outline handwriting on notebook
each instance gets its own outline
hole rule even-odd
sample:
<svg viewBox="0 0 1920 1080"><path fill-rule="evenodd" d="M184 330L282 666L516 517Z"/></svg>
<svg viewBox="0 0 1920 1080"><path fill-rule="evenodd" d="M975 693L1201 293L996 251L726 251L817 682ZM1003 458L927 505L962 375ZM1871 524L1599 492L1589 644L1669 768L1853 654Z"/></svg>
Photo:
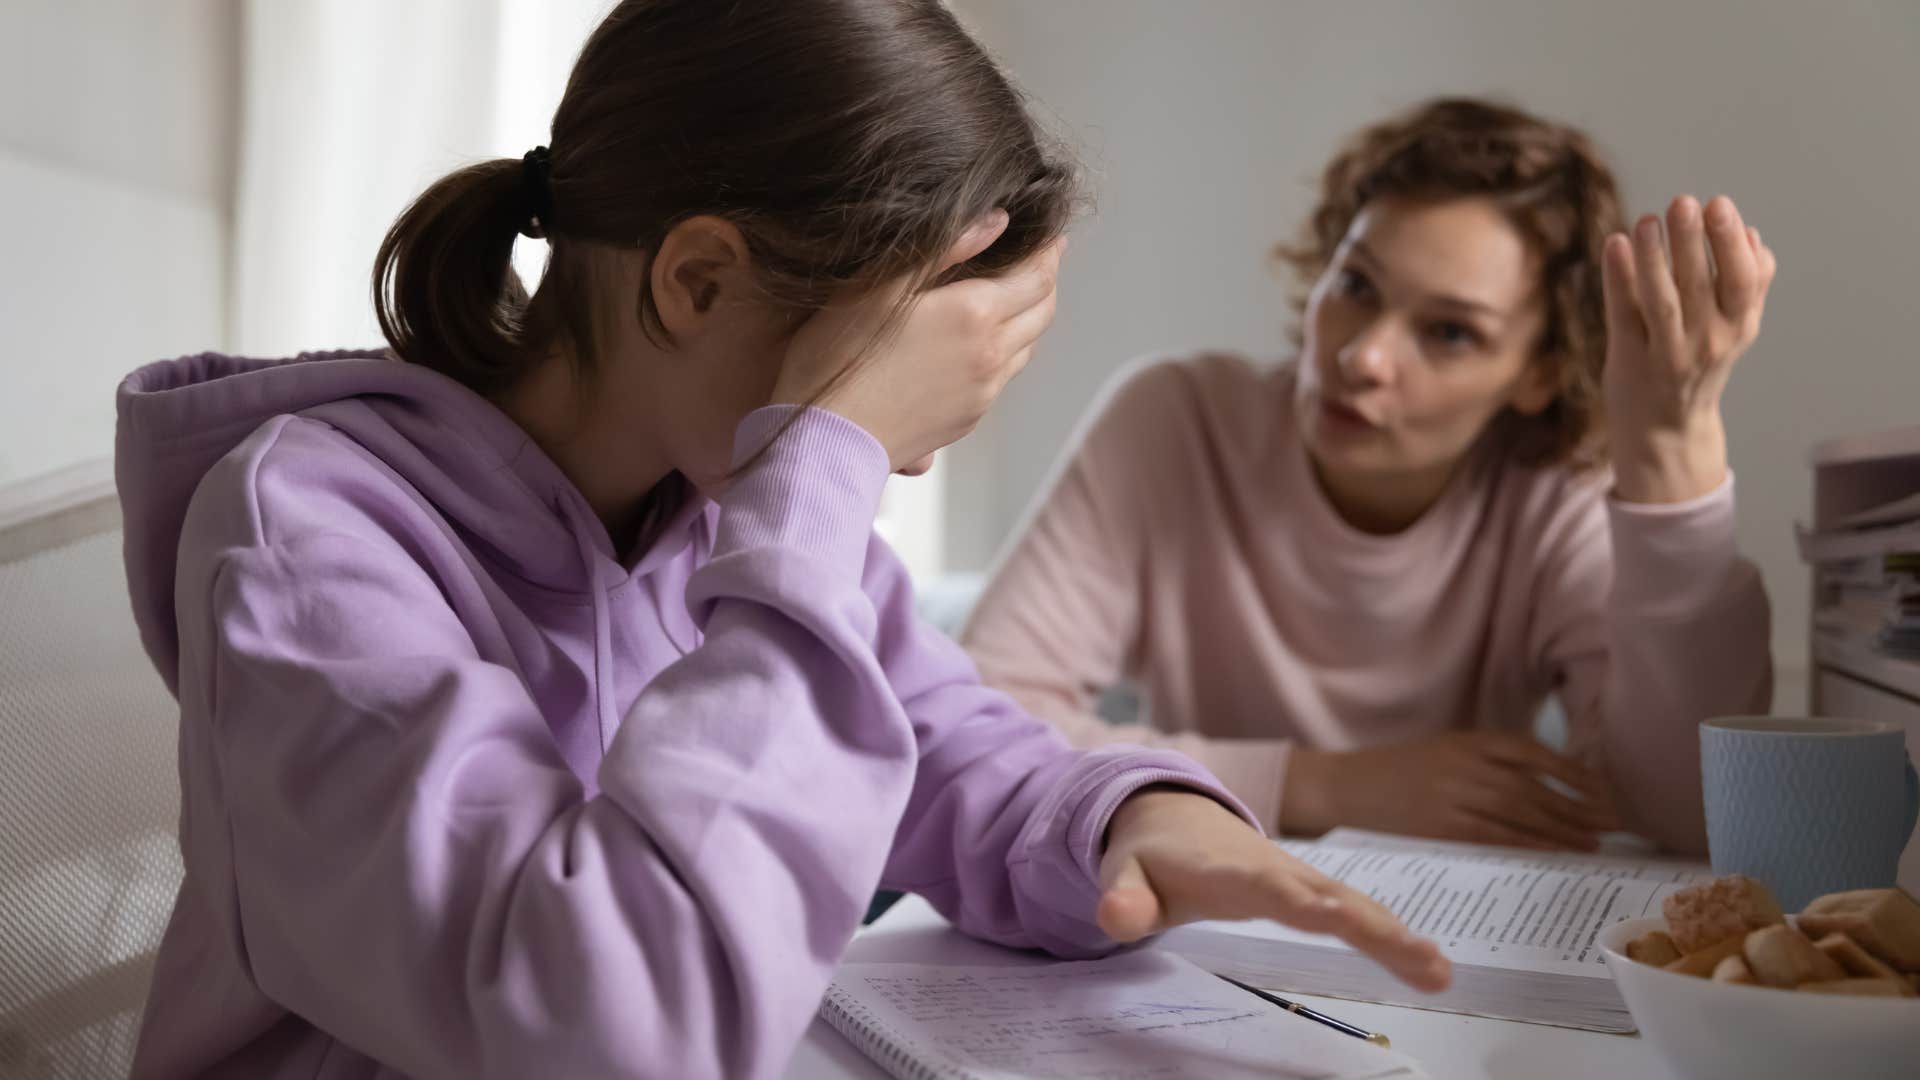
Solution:
<svg viewBox="0 0 1920 1080"><path fill-rule="evenodd" d="M1245 994L1248 1001L1219 1006L1179 1000L1145 1000L1173 998L1172 988L1140 987L1140 995L1105 995L1097 1010L1068 1010L1069 1016L1052 1007L1064 996L1072 996L1085 973L1077 970L978 969L952 975L940 973L866 977L869 989L913 1021L941 1025L953 1043L979 1053L1061 1040L1094 1040L1135 1032L1165 1030L1253 1019L1272 1008Z"/></svg>
<svg viewBox="0 0 1920 1080"><path fill-rule="evenodd" d="M946 967L912 964L847 964L836 977L823 1010L829 1020L856 1041L881 1044L865 1048L885 1065L890 1054L902 1066L895 1075L951 1077L1033 1076L1077 1080L1173 1080L1177 1078L1417 1076L1408 1060L1286 1013L1170 954L1147 950L1097 961L1028 967Z"/></svg>

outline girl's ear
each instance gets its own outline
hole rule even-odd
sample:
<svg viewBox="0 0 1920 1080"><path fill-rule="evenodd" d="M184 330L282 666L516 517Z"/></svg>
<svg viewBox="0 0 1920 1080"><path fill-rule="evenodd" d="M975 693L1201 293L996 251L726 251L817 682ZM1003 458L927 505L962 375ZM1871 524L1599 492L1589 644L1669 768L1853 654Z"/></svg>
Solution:
<svg viewBox="0 0 1920 1080"><path fill-rule="evenodd" d="M665 235L647 269L656 310L672 341L699 335L721 302L745 299L751 279L751 258L743 235L735 225L715 215L700 215L681 222Z"/></svg>

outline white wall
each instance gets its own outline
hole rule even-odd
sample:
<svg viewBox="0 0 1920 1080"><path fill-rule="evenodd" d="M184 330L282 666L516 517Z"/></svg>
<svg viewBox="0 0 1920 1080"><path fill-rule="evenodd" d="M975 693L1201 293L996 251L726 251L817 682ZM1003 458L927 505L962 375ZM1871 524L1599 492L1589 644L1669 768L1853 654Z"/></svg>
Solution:
<svg viewBox="0 0 1920 1080"><path fill-rule="evenodd" d="M370 276L379 244L393 221L428 186L456 168L489 158L516 157L549 140L550 125L576 54L613 0L245 0L243 99L233 251L232 334L235 349L253 355L284 355L307 349L378 346L381 340L371 303ZM516 247L516 263L530 284L537 280L546 245L526 240Z"/></svg>
<svg viewBox="0 0 1920 1080"><path fill-rule="evenodd" d="M1313 178L1344 132L1424 96L1443 92L1494 93L1585 126L1611 155L1635 210L1657 209L1677 192L1732 193L1782 259L1763 338L1738 369L1727 401L1744 549L1762 565L1774 599L1776 656L1784 666L1805 663L1806 586L1790 533L1808 503L1807 445L1822 436L1869 427L1920 423L1920 302L1920 10L1911 0L1819 3L1785 0L1702 3L1625 0L1604 4L1543 4L1474 0L1316 5L1245 0L960 0L956 7L1079 146L1094 173L1098 211L1077 230L1063 276L1061 313L1037 360L1006 394L989 431L954 452L947 552L954 566L983 565L1022 511L1085 403L1115 366L1142 352L1217 344L1269 354L1285 348L1284 284L1265 262L1272 243L1291 234L1310 206Z"/></svg>
<svg viewBox="0 0 1920 1080"><path fill-rule="evenodd" d="M0 486L111 455L114 387L122 375L145 360L223 345L225 338L225 255L235 108L238 21L236 0L9 0L0 6L0 214L4 214L6 251L0 265Z"/></svg>

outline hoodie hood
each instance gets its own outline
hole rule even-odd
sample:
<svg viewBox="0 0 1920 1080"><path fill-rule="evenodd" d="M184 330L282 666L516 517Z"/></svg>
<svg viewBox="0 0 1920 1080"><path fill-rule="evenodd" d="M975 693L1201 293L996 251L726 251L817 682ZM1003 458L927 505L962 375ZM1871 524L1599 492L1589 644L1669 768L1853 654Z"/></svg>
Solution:
<svg viewBox="0 0 1920 1080"><path fill-rule="evenodd" d="M255 359L208 353L150 364L128 375L118 390L115 476L124 516L124 555L136 623L144 646L170 689L177 690L178 645L174 589L181 531L194 493L211 467L270 418L295 413L329 424L383 462L438 510L469 546L544 589L596 595L625 576L605 531L570 481L519 426L490 402L448 377L375 350L307 353L284 359ZM684 508L633 574L681 551L703 500L695 498Z"/></svg>

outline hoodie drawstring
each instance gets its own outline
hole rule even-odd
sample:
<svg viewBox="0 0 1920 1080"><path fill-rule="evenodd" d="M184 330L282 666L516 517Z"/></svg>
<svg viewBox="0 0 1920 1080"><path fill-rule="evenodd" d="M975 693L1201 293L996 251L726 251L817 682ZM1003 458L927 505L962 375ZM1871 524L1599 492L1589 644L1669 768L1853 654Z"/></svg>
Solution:
<svg viewBox="0 0 1920 1080"><path fill-rule="evenodd" d="M687 656L693 647L697 647L699 640L699 630L694 628L694 645L683 645L675 635L665 616L665 605L658 591L659 587L655 575L649 575L646 584L649 596L654 608L656 622L665 638L683 658Z"/></svg>
<svg viewBox="0 0 1920 1080"><path fill-rule="evenodd" d="M573 500L562 497L560 501L562 513L574 538L590 593L594 624L594 683L601 750L606 750L618 726L617 718L612 715L614 700L610 615L593 538L595 529L600 527L598 521L582 521L582 513Z"/></svg>

